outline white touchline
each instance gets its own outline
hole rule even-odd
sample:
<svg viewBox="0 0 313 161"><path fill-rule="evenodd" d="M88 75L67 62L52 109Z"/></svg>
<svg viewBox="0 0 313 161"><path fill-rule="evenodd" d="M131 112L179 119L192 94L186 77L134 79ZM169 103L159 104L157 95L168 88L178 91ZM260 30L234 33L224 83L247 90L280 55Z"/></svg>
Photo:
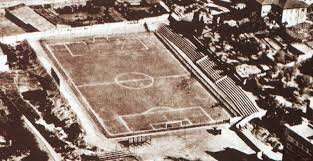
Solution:
<svg viewBox="0 0 313 161"><path fill-rule="evenodd" d="M156 79L163 79L176 78L184 77L188 77L191 75L188 73L184 74L174 75L162 76L154 78Z"/></svg>
<svg viewBox="0 0 313 161"><path fill-rule="evenodd" d="M93 83L87 84L77 85L77 87L85 87L98 86L108 85L115 84L115 82L104 82L100 83Z"/></svg>

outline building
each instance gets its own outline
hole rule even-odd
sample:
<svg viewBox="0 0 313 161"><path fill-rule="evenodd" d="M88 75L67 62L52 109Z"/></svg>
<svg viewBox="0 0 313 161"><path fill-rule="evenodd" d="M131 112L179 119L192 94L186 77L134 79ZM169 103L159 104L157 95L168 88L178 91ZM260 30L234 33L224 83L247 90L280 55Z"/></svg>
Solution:
<svg viewBox="0 0 313 161"><path fill-rule="evenodd" d="M306 20L307 9L309 6L306 2L299 0L257 0L251 3L250 6L254 6L252 7L257 13L257 14L263 17L267 16L270 12L273 12L278 13L276 19L279 23L284 24L288 27L296 25L302 23Z"/></svg>
<svg viewBox="0 0 313 161"><path fill-rule="evenodd" d="M240 65L235 66L235 70L234 75L236 77L240 84L241 84L245 85L249 79L257 77L257 78L264 77L270 69L271 67L267 65L263 64L253 65L244 64L240 64Z"/></svg>
<svg viewBox="0 0 313 161"><path fill-rule="evenodd" d="M142 1L143 0L117 0L118 3L129 3L131 5L140 5Z"/></svg>
<svg viewBox="0 0 313 161"><path fill-rule="evenodd" d="M242 65L237 65L235 68L235 76L237 76L242 84L245 84L247 79L251 76L254 76L255 75L259 77L259 76L263 76L264 74L260 68L255 65L241 64Z"/></svg>
<svg viewBox="0 0 313 161"><path fill-rule="evenodd" d="M44 18L38 14L32 9L24 4L19 4L19 5L6 9L6 17L16 24L22 28L26 31L32 32L39 31L44 31L55 28L55 25L54 25Z"/></svg>
<svg viewBox="0 0 313 161"><path fill-rule="evenodd" d="M254 9L257 12L259 13L256 13L262 17L265 17L272 9L274 2L273 1L275 0L255 0L257 1L252 1L250 2L254 4L250 6L254 6L253 10Z"/></svg>
<svg viewBox="0 0 313 161"><path fill-rule="evenodd" d="M156 4L161 2L161 0L145 0L145 3L150 4Z"/></svg>
<svg viewBox="0 0 313 161"><path fill-rule="evenodd" d="M308 120L309 118L309 121L313 122L313 98L309 98L308 103L307 101L307 105L306 114Z"/></svg>
<svg viewBox="0 0 313 161"><path fill-rule="evenodd" d="M292 0L287 0L285 4L281 6L282 10L282 11L281 23L286 23L286 25L287 27L296 25L302 23L306 20L307 9L309 6L309 5L302 1Z"/></svg>
<svg viewBox="0 0 313 161"><path fill-rule="evenodd" d="M291 126L292 125L285 124L285 138L283 157L283 161L312 161L313 159L313 125L308 122L307 120L302 120L304 121L300 124Z"/></svg>

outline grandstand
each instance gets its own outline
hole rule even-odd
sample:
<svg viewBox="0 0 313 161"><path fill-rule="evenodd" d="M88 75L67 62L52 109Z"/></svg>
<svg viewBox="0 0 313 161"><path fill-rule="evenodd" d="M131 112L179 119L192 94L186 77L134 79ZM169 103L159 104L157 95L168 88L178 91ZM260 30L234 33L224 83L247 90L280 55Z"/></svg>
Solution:
<svg viewBox="0 0 313 161"><path fill-rule="evenodd" d="M176 46L180 50L190 59L192 63L197 65L199 68L216 86L220 90L215 92L223 92L218 94L219 98L221 98L221 101L233 107L229 109L234 115L247 116L252 114L258 111L258 106L257 108L241 88L237 85L235 83L231 78L226 75L224 71L218 68L218 64L216 62L219 60L214 60L205 55L201 52L197 51L197 48L187 40L180 35L174 32L169 28L165 25L162 25L157 29L156 34L162 39L164 39L164 41ZM200 78L198 79L204 81L206 79ZM227 98L222 98L225 94ZM201 83L209 84L205 82Z"/></svg>

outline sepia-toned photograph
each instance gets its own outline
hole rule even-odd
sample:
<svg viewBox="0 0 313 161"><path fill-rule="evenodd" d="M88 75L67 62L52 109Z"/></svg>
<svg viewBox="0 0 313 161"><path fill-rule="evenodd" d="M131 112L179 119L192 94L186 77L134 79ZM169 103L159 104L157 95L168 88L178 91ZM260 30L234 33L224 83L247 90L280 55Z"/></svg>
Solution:
<svg viewBox="0 0 313 161"><path fill-rule="evenodd" d="M313 0L0 0L0 161L313 161Z"/></svg>

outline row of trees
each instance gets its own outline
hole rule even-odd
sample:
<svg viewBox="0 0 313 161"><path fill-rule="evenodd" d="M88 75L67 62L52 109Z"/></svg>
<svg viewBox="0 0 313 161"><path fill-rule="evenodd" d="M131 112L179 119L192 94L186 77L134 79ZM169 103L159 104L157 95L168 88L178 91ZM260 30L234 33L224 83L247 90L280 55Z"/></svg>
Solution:
<svg viewBox="0 0 313 161"><path fill-rule="evenodd" d="M4 147L0 148L0 160L10 160L16 158L14 157L25 156L22 160L23 161L32 161L37 160L46 161L49 159L47 153L39 149L38 143L37 142L33 134L26 128L25 127L23 120L21 118L21 114L12 104L7 98L3 92L1 90L0 95L1 99L4 103L4 105L8 107L9 111L9 115L6 115L7 119L0 119L0 135L4 135L7 140L11 140L12 142L11 146Z"/></svg>

